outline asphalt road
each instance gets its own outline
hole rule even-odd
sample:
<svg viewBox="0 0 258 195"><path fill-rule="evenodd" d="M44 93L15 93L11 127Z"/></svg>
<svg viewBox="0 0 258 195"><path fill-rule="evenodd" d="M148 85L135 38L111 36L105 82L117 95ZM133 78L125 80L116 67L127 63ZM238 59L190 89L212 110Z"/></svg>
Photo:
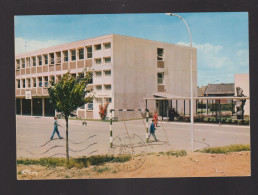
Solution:
<svg viewBox="0 0 258 195"><path fill-rule="evenodd" d="M65 157L65 139L60 140L56 139L49 141L53 130L54 118L48 118L24 116L16 116L16 128L17 158L29 158L52 157ZM105 122L87 121L87 126L83 126L81 121L77 120L69 120L69 141L70 155L71 157L95 155L100 154L109 154L109 123ZM214 124L194 124L194 150L201 149L210 146L221 146L233 144L250 144L250 127L248 126L220 125ZM146 144L146 148L147 152L154 152L183 149L187 151L191 151L191 141L190 124L174 122L164 122L159 124L156 131L156 136L160 141ZM131 135L136 134L145 142L145 134L146 130L144 125L145 121L141 120L132 120L134 121L118 122L113 122L113 139L118 136L127 132ZM57 121L60 123L61 127L59 127L60 134L65 138L65 122L63 118ZM54 138L58 138L56 134Z"/></svg>

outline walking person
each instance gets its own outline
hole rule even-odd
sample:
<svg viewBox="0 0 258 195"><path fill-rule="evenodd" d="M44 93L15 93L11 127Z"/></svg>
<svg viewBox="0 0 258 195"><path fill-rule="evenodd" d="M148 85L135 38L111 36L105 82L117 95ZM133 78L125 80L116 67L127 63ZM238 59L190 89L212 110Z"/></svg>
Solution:
<svg viewBox="0 0 258 195"><path fill-rule="evenodd" d="M61 137L58 130L58 126L60 126L57 121L57 116L55 116L54 119L54 129L52 135L50 139L53 140L54 134L57 133L57 134L59 138L59 139L63 139L63 137Z"/></svg>
<svg viewBox="0 0 258 195"><path fill-rule="evenodd" d="M151 135L152 135L157 143L158 140L155 135L155 131L156 129L154 124L155 120L152 120L152 122L150 126L150 133L148 139L149 140Z"/></svg>

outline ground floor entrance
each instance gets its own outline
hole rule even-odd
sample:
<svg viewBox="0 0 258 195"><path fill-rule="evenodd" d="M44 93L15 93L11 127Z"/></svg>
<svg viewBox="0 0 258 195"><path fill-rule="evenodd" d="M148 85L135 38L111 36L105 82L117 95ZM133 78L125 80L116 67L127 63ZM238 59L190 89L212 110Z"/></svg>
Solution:
<svg viewBox="0 0 258 195"><path fill-rule="evenodd" d="M50 98L46 98L40 97L39 98L25 99L21 98L17 98L16 101L16 114L18 115L22 115L39 116L44 116L48 117L55 116L55 110L50 102Z"/></svg>

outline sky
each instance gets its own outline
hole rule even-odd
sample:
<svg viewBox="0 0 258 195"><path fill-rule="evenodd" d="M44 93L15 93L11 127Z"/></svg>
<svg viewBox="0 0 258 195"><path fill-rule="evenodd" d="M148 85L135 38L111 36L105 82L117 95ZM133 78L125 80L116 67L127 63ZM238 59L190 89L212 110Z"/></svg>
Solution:
<svg viewBox="0 0 258 195"><path fill-rule="evenodd" d="M175 44L185 45L189 45L189 35L185 24L178 17L165 15L164 13L157 13L153 14L94 14L72 15L63 15L15 16L15 53L17 54L49 47L62 44L114 33L117 34L130 36ZM249 55L248 22L248 12L218 12L216 13L176 13L185 19L191 32L193 47L197 48L197 83L200 87L207 84L230 83L234 83L234 74L245 73L249 73Z"/></svg>

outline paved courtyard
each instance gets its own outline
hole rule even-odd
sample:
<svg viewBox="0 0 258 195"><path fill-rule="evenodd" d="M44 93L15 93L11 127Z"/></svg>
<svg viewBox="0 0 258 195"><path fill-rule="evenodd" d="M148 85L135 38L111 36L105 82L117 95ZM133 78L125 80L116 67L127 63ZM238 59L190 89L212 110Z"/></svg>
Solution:
<svg viewBox="0 0 258 195"><path fill-rule="evenodd" d="M50 141L50 137L52 133L54 120L52 117L50 118L23 116L16 116L16 133L17 137L16 141L17 145L17 158L29 158L52 157L65 157L65 139L59 140L55 134L55 139ZM87 121L87 126L83 126L81 120L69 120L69 141L70 155L71 157L82 156L86 156L100 154L109 154L109 122L93 121ZM220 146L234 144L250 144L250 126L241 126L209 124L194 124L194 150L202 149L202 148L210 146ZM154 152L183 149L189 151L191 150L190 123L164 122L159 124L156 131L156 136L161 141L146 144L146 148L147 152ZM119 135L126 133L126 126L130 135L136 134L145 142L145 133L144 120L131 120L133 121L119 122L113 122L113 138ZM65 137L65 119L59 119L58 121L61 126L59 129L61 135Z"/></svg>

